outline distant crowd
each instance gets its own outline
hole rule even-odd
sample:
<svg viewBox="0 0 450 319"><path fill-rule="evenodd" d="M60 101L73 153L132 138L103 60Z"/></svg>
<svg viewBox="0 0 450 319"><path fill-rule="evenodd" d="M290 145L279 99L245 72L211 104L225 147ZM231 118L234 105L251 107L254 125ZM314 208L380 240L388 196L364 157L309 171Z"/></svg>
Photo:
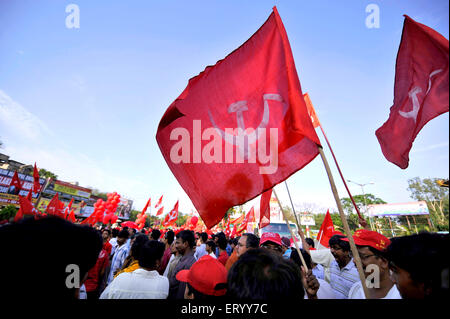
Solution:
<svg viewBox="0 0 450 319"><path fill-rule="evenodd" d="M72 223L60 218L52 216L40 219L27 218L17 222L0 226L0 250L3 261L0 265L2 276L2 292L7 298L106 299L213 299L221 298L262 300L293 299L425 299L447 298L449 286L449 260L447 250L449 246L449 234L425 233L408 236L389 238L365 228L355 231L353 236L365 276L366 295L352 255L347 237L336 231L329 240L329 248L317 246L317 242L299 232L301 240L298 244L301 257L292 241L275 233L262 233L261 238L251 233L245 233L238 238L230 239L222 232L213 235L185 230L175 233L171 230L153 229L147 233L130 228L95 228Z"/></svg>

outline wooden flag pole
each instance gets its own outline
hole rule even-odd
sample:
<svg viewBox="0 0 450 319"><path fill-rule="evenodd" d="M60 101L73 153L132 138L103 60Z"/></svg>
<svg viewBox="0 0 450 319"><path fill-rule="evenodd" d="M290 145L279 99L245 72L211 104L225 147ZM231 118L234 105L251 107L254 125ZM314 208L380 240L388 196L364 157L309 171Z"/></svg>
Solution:
<svg viewBox="0 0 450 319"><path fill-rule="evenodd" d="M301 260L302 264L305 269L305 272L309 271L308 270L308 268L301 252L299 248L296 240L293 233L288 221L287 217L282 207L278 197L276 193L275 188L272 189L275 196L279 205L280 209L283 214L285 220L289 230L298 254Z"/></svg>
<svg viewBox="0 0 450 319"><path fill-rule="evenodd" d="M297 225L300 231L301 231L300 223L299 223L295 210L291 197L288 186L286 181L284 181L289 197L293 212Z"/></svg>
<svg viewBox="0 0 450 319"><path fill-rule="evenodd" d="M346 235L349 241L352 253L359 275L362 285L363 289L366 299L369 299L368 289L366 285L365 280L364 272L362 266L361 260L352 236L350 230L348 223L342 208L337 190L334 181L332 174L322 148L321 146L317 146L326 170L332 190L339 212L341 220L343 224Z"/></svg>

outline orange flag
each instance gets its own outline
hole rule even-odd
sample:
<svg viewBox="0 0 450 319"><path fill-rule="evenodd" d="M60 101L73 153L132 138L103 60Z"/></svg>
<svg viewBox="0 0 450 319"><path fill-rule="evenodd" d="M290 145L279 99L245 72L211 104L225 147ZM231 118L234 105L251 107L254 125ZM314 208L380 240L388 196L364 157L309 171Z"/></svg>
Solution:
<svg viewBox="0 0 450 319"><path fill-rule="evenodd" d="M310 116L312 123L314 127L315 128L320 126L320 123L317 116L314 108L311 101L309 96L306 92L303 96L307 107L308 113Z"/></svg>

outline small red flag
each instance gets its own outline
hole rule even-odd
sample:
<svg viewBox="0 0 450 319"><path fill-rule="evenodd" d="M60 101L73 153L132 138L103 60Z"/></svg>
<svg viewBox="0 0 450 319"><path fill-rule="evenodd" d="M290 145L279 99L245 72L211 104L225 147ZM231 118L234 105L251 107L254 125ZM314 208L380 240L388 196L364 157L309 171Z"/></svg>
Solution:
<svg viewBox="0 0 450 319"><path fill-rule="evenodd" d="M62 212L63 216L64 214L64 219L67 219L69 215L73 202L73 198L71 198L71 200L67 206L66 206Z"/></svg>
<svg viewBox="0 0 450 319"><path fill-rule="evenodd" d="M14 189L7 191L17 196L22 188L22 184L23 185L19 178L17 171L15 171L10 183L9 187L14 186Z"/></svg>
<svg viewBox="0 0 450 319"><path fill-rule="evenodd" d="M39 192L41 187L39 182L40 176L39 178L39 173L36 166L36 162L34 165L34 169L33 176L34 180L33 187L33 191L34 193L38 193Z"/></svg>
<svg viewBox="0 0 450 319"><path fill-rule="evenodd" d="M53 215L60 216L62 210L65 204L58 200L60 199L59 198L58 193L56 193L48 205L46 209L46 211L49 215ZM61 203L62 203L62 207L61 208Z"/></svg>
<svg viewBox="0 0 450 319"><path fill-rule="evenodd" d="M441 114L449 111L449 41L436 31L424 25L417 22L405 15L402 37L397 57L394 93L394 103L390 110L389 118L376 132L382 151L387 160L405 170L409 164L409 155L413 142L420 131L427 122Z"/></svg>
<svg viewBox="0 0 450 319"><path fill-rule="evenodd" d="M303 96L307 107L308 113L311 119L314 128L316 128L320 126L320 121L319 121L314 108L311 101L308 93L305 93Z"/></svg>
<svg viewBox="0 0 450 319"><path fill-rule="evenodd" d="M168 226L176 221L178 217L178 206L179 202L177 201L173 209L166 215L167 220L167 222L165 218L165 226Z"/></svg>
<svg viewBox="0 0 450 319"><path fill-rule="evenodd" d="M69 217L68 215L68 220L69 220L73 223L77 222L76 221L75 213L73 209L70 211Z"/></svg>
<svg viewBox="0 0 450 319"><path fill-rule="evenodd" d="M141 213L141 215L144 215L150 205L151 201L151 198L149 198L144 208Z"/></svg>
<svg viewBox="0 0 450 319"><path fill-rule="evenodd" d="M207 227L211 228L222 219L230 207L240 205L256 197L304 167L318 155L320 142L307 111L286 31L275 6L271 15L256 33L237 49L190 80L185 90L169 107L159 123L156 138L160 149L170 169L191 200Z"/></svg>
<svg viewBox="0 0 450 319"><path fill-rule="evenodd" d="M161 205L163 197L163 194L159 199L156 205L155 204L155 208L156 208Z"/></svg>
<svg viewBox="0 0 450 319"><path fill-rule="evenodd" d="M164 209L164 206L163 206L159 208L157 212L156 216L158 216L162 214Z"/></svg>
<svg viewBox="0 0 450 319"><path fill-rule="evenodd" d="M238 226L236 232L236 236L238 236L247 229L248 223L253 221L254 219L254 207L252 207L245 217L245 218L242 223Z"/></svg>
<svg viewBox="0 0 450 319"><path fill-rule="evenodd" d="M263 193L261 197L260 204L260 215L259 228L261 229L266 226L270 224L270 201L272 194L272 189L269 189L269 190Z"/></svg>
<svg viewBox="0 0 450 319"><path fill-rule="evenodd" d="M317 239L321 245L327 248L329 248L329 239L333 236L334 228L333 222L329 213L329 211L327 211L323 222L317 235Z"/></svg>

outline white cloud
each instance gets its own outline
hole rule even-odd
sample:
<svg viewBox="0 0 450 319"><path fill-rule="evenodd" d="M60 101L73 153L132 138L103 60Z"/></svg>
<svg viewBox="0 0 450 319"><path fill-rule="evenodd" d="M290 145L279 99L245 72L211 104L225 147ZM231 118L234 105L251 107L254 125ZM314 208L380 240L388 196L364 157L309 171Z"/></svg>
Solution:
<svg viewBox="0 0 450 319"><path fill-rule="evenodd" d="M449 146L449 142L447 141L448 142L439 143L430 145L425 147L419 148L414 149L414 147L411 151L411 153L417 153L426 152L435 149L439 148L448 147Z"/></svg>

